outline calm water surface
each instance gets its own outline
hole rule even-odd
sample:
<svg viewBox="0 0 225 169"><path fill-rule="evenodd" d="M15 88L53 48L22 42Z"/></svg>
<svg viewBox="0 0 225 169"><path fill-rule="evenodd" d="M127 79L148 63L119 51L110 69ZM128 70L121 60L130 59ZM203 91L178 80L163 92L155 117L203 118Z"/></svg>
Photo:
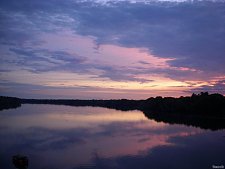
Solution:
<svg viewBox="0 0 225 169"><path fill-rule="evenodd" d="M125 112L111 109L87 107L77 107L50 105L25 105L20 108L0 111L0 169L16 169L12 163L12 156L17 154L26 155L29 159L29 165L28 169L109 169L170 169L194 169L213 168L212 165L225 166L225 130L213 131L207 130L181 125L172 125L154 121L146 118L142 112L138 111L127 111Z"/></svg>

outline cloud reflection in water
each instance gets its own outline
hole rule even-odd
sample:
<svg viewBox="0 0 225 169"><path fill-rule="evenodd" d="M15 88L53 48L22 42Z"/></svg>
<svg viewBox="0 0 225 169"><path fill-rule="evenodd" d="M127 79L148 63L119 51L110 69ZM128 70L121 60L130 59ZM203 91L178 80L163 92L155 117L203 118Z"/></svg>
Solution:
<svg viewBox="0 0 225 169"><path fill-rule="evenodd" d="M186 142L189 141L191 145L198 141L198 139L188 140L189 137L194 138L200 134L204 134L203 130L179 125L171 125L162 123L158 123L153 120L147 119L141 111L129 111L125 112L104 108L82 107L77 107L49 105L24 105L18 109L2 111L0 117L1 121L0 126L0 137L5 139L0 141L0 154L4 156L5 162L1 165L10 168L8 160L12 154L23 153L29 156L32 169L45 168L61 168L70 169L84 166L88 168L135 168L136 164L145 167L151 165L155 166L154 160L158 155L156 154L162 151L164 156L167 154L166 149L170 154L174 149L179 152L186 147ZM181 143L183 144L180 148Z"/></svg>

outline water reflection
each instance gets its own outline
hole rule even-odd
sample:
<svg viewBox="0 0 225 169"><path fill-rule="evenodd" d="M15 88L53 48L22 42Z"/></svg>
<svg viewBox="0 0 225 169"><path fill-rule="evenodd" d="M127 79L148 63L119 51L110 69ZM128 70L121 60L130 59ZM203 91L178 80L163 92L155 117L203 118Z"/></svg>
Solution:
<svg viewBox="0 0 225 169"><path fill-rule="evenodd" d="M104 108L82 107L76 107L49 105L23 105L21 108L9 110L1 111L0 116L0 137L4 139L0 139L0 168L14 168L10 161L13 154L26 154L29 158L29 168L36 169L57 169L94 168L116 168L120 169L133 168L168 168L168 165L174 168L186 168L181 167L184 163L187 167L198 168L191 165L197 158L200 166L206 166L211 169L211 165L225 162L223 158L225 146L224 130L213 132L185 126L181 125L171 125L157 122L147 119L141 111L131 111L125 112Z"/></svg>

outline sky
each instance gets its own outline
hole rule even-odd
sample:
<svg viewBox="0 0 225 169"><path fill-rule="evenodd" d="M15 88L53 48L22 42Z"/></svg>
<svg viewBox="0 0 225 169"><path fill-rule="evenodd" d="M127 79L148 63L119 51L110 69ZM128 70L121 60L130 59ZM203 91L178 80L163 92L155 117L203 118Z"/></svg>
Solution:
<svg viewBox="0 0 225 169"><path fill-rule="evenodd" d="M144 99L157 96L168 96L179 97L201 92L218 93L225 95L225 0L219 0L138 0L37 0L0 0L0 95L28 98L61 98L84 99Z"/></svg>

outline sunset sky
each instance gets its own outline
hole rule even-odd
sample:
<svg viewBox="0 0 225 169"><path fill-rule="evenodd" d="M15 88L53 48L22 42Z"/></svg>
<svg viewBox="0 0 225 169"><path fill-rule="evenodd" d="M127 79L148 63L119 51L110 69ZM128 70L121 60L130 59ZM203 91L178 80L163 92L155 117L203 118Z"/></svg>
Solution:
<svg viewBox="0 0 225 169"><path fill-rule="evenodd" d="M85 99L118 99L122 98L135 99L144 99L154 96L172 96L176 97L189 95L205 91L212 93L219 93L225 95L225 0L198 1L172 0L168 1L163 0L48 0L0 0L0 95L28 98L62 98Z"/></svg>

